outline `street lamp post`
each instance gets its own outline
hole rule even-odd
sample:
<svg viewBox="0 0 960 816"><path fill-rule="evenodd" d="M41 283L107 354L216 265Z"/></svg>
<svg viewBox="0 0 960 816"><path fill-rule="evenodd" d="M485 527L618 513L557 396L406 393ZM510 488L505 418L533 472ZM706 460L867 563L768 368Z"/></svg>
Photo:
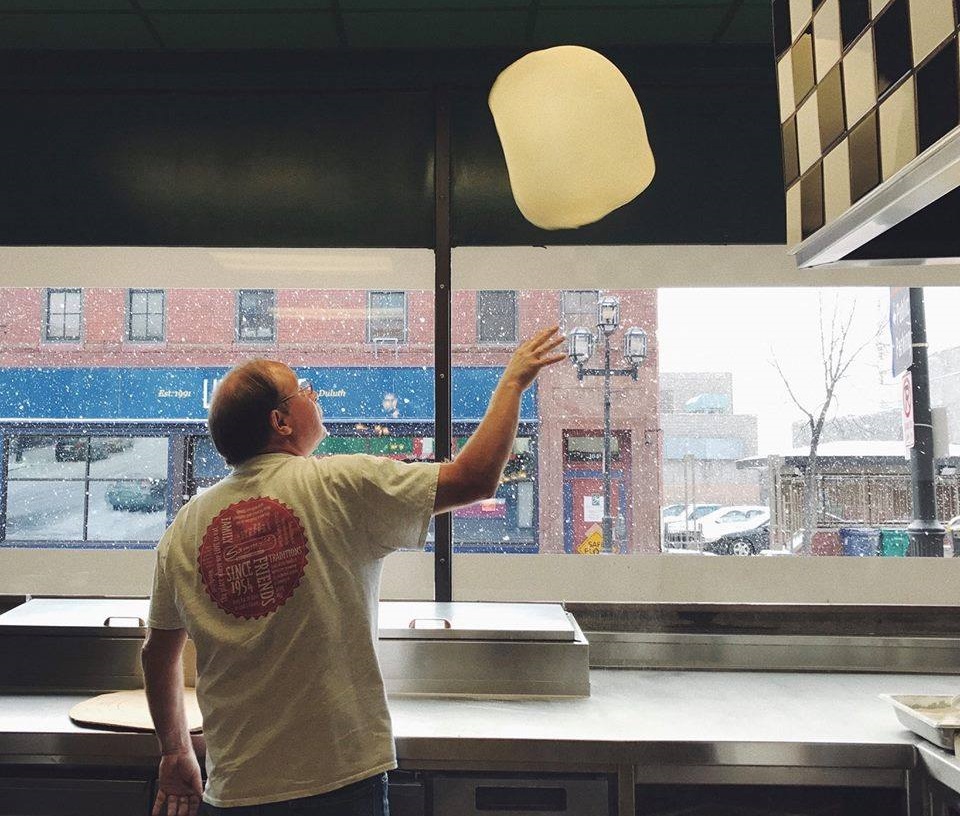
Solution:
<svg viewBox="0 0 960 816"><path fill-rule="evenodd" d="M637 381L639 368L647 356L647 335L641 328L630 327L624 334L623 356L631 367L622 369L611 367L610 337L620 324L619 298L607 296L599 299L597 309L597 327L604 340L604 368L584 368L584 365L593 354L595 339L594 334L586 328L576 328L568 334L568 353L577 368L578 380L582 381L585 376L602 376L604 380L604 442L603 463L604 497L602 524L603 546L604 551L613 552L613 523L611 495L611 376L630 376Z"/></svg>

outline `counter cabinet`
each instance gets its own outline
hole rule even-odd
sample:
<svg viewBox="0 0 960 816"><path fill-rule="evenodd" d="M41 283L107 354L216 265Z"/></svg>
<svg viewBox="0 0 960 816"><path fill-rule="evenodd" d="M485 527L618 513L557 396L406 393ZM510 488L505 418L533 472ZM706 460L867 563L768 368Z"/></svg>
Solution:
<svg viewBox="0 0 960 816"><path fill-rule="evenodd" d="M390 773L391 816L629 816L618 801L618 775L563 773L544 774L432 772L400 770ZM904 789L845 787L834 786L657 784L636 786L633 790L633 813L638 816L860 816L912 816ZM155 791L155 779L129 769L5 766L0 773L0 816L148 816ZM933 780L927 780L922 816L960 816L960 794Z"/></svg>

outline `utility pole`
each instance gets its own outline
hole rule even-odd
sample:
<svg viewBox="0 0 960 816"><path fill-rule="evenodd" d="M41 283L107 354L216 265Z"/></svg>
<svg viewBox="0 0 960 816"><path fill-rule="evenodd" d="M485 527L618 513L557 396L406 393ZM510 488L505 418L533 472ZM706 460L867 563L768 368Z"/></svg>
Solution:
<svg viewBox="0 0 960 816"><path fill-rule="evenodd" d="M935 468L932 415L930 401L929 375L923 289L911 286L909 293L912 346L912 390L914 443L910 450L911 494L914 518L907 529L910 541L907 555L917 557L943 557L943 542L945 529L937 519Z"/></svg>

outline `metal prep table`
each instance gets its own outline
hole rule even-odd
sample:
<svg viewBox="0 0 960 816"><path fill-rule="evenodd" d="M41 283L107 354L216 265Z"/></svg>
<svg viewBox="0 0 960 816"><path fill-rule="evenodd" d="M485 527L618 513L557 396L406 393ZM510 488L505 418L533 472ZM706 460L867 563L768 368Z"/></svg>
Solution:
<svg viewBox="0 0 960 816"><path fill-rule="evenodd" d="M378 653L388 693L464 696L589 696L589 644L574 619L559 604L395 602L380 602ZM105 691L143 687L139 656L148 609L147 600L102 598L53 599L37 598L0 615L0 690L43 689L62 691ZM190 642L185 657L186 683L195 683L195 653Z"/></svg>
<svg viewBox="0 0 960 816"><path fill-rule="evenodd" d="M608 776L623 814L631 814L637 793L647 784L812 785L906 789L909 796L919 796L920 757L930 751L900 726L888 704L876 697L881 693L950 693L959 683L954 677L932 676L639 671L635 670L592 670L590 698L566 700L481 700L390 697L400 765L409 772L438 774L462 780L500 773L527 776L588 774ZM21 695L0 695L0 757L5 763L55 765L78 763L151 768L156 759L156 743L151 735L100 732L73 726L66 713L83 695Z"/></svg>
<svg viewBox="0 0 960 816"><path fill-rule="evenodd" d="M955 693L960 681L949 676L909 675L656 671L611 669L589 671L590 697L431 697L418 692L390 695L400 766L390 789L401 793L395 815L497 813L632 814L656 786L720 787L727 790L752 785L785 790L824 788L895 792L920 814L933 778L960 785L960 765L953 756L934 752L901 726L880 693ZM91 690L60 688L34 661L53 648L75 656L84 639L94 638L114 656L98 665L94 661L73 680L116 689L134 683L145 601L93 602L83 608L51 602L34 606L32 617L21 610L5 633L6 652L0 665L9 693L0 695L0 813L55 814L58 802L108 795L111 805L77 813L145 813L158 750L153 735L99 731L72 725L67 715L73 704L89 696ZM495 649L576 644L581 636L549 611L521 604L530 615L526 625L468 605L459 610L434 603L381 611L381 640L397 648ZM5 798L18 791L36 806L30 786L40 779L51 810L3 810ZM490 663L514 671L517 653ZM69 615L69 626L47 625ZM117 659L119 654L134 655L131 665ZM438 679L432 669L420 677Z"/></svg>

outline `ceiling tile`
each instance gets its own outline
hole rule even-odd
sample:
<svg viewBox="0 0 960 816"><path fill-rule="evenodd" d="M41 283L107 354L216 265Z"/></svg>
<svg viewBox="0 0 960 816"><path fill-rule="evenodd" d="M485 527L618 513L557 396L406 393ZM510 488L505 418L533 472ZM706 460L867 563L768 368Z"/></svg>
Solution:
<svg viewBox="0 0 960 816"><path fill-rule="evenodd" d="M77 13L93 11L119 11L136 12L129 0L0 0L0 12L31 12L57 11L61 13Z"/></svg>
<svg viewBox="0 0 960 816"><path fill-rule="evenodd" d="M787 241L787 246L792 247L800 243L802 239L801 228L801 190L799 181L786 191Z"/></svg>
<svg viewBox="0 0 960 816"><path fill-rule="evenodd" d="M339 0L339 9L344 12L361 11L400 12L433 11L445 11L462 12L479 11L487 9L510 8L516 11L527 11L530 4L529 0Z"/></svg>
<svg viewBox="0 0 960 816"><path fill-rule="evenodd" d="M882 179L887 180L917 155L915 92L913 76L909 78L880 104L879 114Z"/></svg>
<svg viewBox="0 0 960 816"><path fill-rule="evenodd" d="M232 0L138 0L139 6L146 11L179 11L183 12L204 11L273 11L281 7L284 11L292 10L329 11L333 9L332 0Z"/></svg>
<svg viewBox="0 0 960 816"><path fill-rule="evenodd" d="M817 102L817 94L815 90L798 110L797 117L797 127L800 167L801 173L804 173L821 157L819 123L819 114Z"/></svg>
<svg viewBox="0 0 960 816"><path fill-rule="evenodd" d="M845 56L842 65L847 118L851 127L872 109L877 102L873 40L871 36L861 38Z"/></svg>
<svg viewBox="0 0 960 816"><path fill-rule="evenodd" d="M955 29L954 13L950 0L925 0L921 3L915 0L910 5L910 25L913 49L913 64L918 65L938 47Z"/></svg>
<svg viewBox="0 0 960 816"><path fill-rule="evenodd" d="M343 16L348 44L353 47L370 48L390 47L401 48L450 48L498 46L523 46L527 11L499 12L480 11L392 12L344 12Z"/></svg>
<svg viewBox="0 0 960 816"><path fill-rule="evenodd" d="M840 60L842 47L841 36L839 0L826 0L815 15L813 24L814 40L814 49L817 81L822 80L829 72L832 67Z"/></svg>
<svg viewBox="0 0 960 816"><path fill-rule="evenodd" d="M797 38L810 21L812 14L812 0L790 0L789 6L791 25L791 32L793 39Z"/></svg>
<svg viewBox="0 0 960 816"><path fill-rule="evenodd" d="M601 10L559 10L543 9L538 13L534 37L538 45L572 44L601 45L668 44L702 44L711 42L725 14L726 6L706 6L629 8Z"/></svg>
<svg viewBox="0 0 960 816"><path fill-rule="evenodd" d="M595 11L608 9L612 7L623 8L648 9L652 8L675 9L679 5L697 5L701 6L716 5L727 7L738 0L685 0L681 3L676 0L540 0L539 8L561 8L567 10ZM770 0L763 0L763 4L770 10Z"/></svg>
<svg viewBox="0 0 960 816"><path fill-rule="evenodd" d="M793 80L793 73L791 55L789 48L777 64L778 89L781 123L785 121L792 115L796 108Z"/></svg>
<svg viewBox="0 0 960 816"><path fill-rule="evenodd" d="M235 49L297 49L335 47L338 43L333 13L252 13L242 14L220 13L193 13L189 14L154 12L149 17L160 35L165 47L172 49L204 50Z"/></svg>
<svg viewBox="0 0 960 816"><path fill-rule="evenodd" d="M823 169L824 177L825 221L829 224L849 208L851 202L849 146L846 139L824 157Z"/></svg>
<svg viewBox="0 0 960 816"><path fill-rule="evenodd" d="M158 45L138 14L110 14L90 13L68 14L21 14L0 12L0 49L44 49L67 50L122 49L154 49Z"/></svg>

